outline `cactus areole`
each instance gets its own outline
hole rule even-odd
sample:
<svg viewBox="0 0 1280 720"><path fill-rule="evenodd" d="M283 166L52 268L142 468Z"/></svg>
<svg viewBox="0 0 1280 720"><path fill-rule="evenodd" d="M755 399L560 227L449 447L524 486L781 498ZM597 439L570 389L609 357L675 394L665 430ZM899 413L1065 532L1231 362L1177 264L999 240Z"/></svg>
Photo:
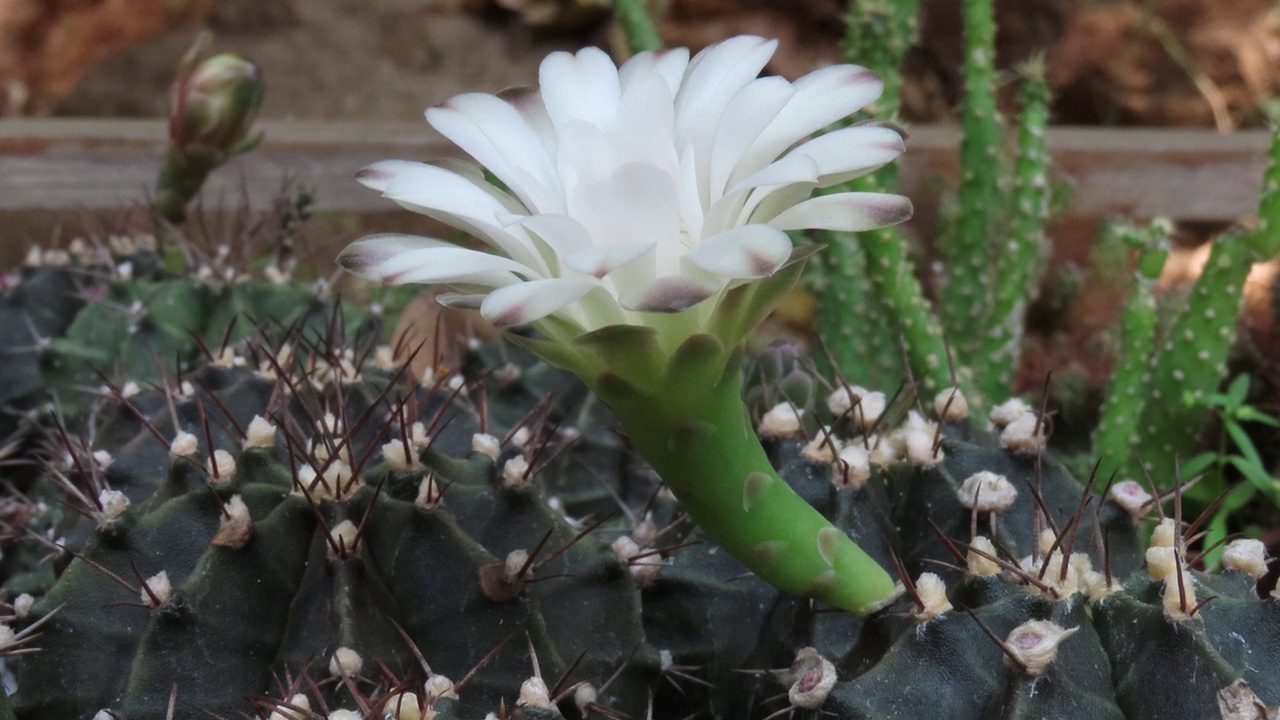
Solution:
<svg viewBox="0 0 1280 720"><path fill-rule="evenodd" d="M900 135L884 127L852 127L821 133L879 96L883 86L876 74L852 64L823 68L793 83L778 77L758 77L777 42L736 36L690 57L686 49L639 53L619 68L598 48L549 55L540 67L539 89L501 94L463 94L427 111L427 121L474 159L475 163L383 161L363 170L358 179L388 198L473 234L494 252L481 252L436 239L384 234L361 239L338 258L350 272L386 283L422 283L448 286L441 303L476 308L499 327L532 326L539 336L517 338L547 361L576 373L614 409L632 440L700 525L739 560L777 587L865 613L895 597L897 584L878 564L795 494L771 467L750 425L740 397L739 359L743 340L794 284L811 248L794 246L785 231L815 229L853 232L900 223L912 213L907 198L863 191L813 194L889 163L905 149Z"/></svg>

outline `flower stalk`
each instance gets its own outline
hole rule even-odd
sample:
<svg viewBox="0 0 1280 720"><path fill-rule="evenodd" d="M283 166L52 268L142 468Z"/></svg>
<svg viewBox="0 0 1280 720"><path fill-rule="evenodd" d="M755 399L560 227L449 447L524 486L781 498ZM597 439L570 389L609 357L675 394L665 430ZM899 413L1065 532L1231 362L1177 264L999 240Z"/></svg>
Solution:
<svg viewBox="0 0 1280 720"><path fill-rule="evenodd" d="M741 348L726 348L715 336L702 334L692 336L673 353L661 376L640 387L614 372L602 374L591 383L596 393L617 413L633 444L645 456L699 527L761 578L783 590L811 597L847 610L864 613L878 609L901 592L894 579L849 538L794 492L772 467L750 421L740 395Z"/></svg>

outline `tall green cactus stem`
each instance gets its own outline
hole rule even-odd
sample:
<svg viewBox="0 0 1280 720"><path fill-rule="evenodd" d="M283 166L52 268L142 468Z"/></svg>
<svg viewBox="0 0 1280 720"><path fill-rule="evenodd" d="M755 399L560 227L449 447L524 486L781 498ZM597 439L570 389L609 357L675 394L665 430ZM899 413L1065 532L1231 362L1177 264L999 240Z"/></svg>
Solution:
<svg viewBox="0 0 1280 720"><path fill-rule="evenodd" d="M898 596L900 587L874 560L805 501L775 471L757 437L740 396L740 350L728 349L713 335L693 335L674 352L664 367L645 378L608 372L587 381L616 413L635 446L650 462L700 528L761 577L780 589L812 597L847 610L868 614Z"/></svg>
<svg viewBox="0 0 1280 720"><path fill-rule="evenodd" d="M942 292L941 319L947 334L955 342L959 356L970 356L977 352L977 339L982 336L988 317L991 274L993 217L999 194L998 182L999 176L998 149L1001 141L1001 129L995 97L994 45L995 28L992 0L970 0L962 4L966 51L963 71L965 87L962 120L964 135L960 149L959 216L952 233L942 247L943 258L951 270Z"/></svg>
<svg viewBox="0 0 1280 720"><path fill-rule="evenodd" d="M901 376L901 356L897 318L904 316L893 301L873 288L866 251L853 233L826 233L827 252L822 256L822 267L813 266L822 276L816 285L818 296L816 325L841 374L873 385L892 386ZM884 90L878 99L862 111L872 119L897 120L900 102L901 66L913 34L919 1L856 0L850 4L843 50L845 62L863 64L881 75ZM892 192L896 186L897 168L891 164L867 176L850 181L849 190L872 192ZM895 227L868 232L878 236L871 244L876 250L902 244L903 238Z"/></svg>
<svg viewBox="0 0 1280 720"><path fill-rule="evenodd" d="M989 332L980 336L980 350L977 357L990 359L989 368L977 376L980 393L987 397L1002 397L1013 391L1014 374L1020 358L1026 305L1035 292L1046 249L1045 228L1048 213L1047 186L1048 159L1045 140L1049 111L1049 94L1043 58L1037 58L1025 64L1021 70L1023 78L1021 97L1022 113L1020 117L1010 216L1003 243L993 259L993 265L997 268L991 300Z"/></svg>
<svg viewBox="0 0 1280 720"><path fill-rule="evenodd" d="M1272 123L1272 141L1270 146L1268 167L1264 175L1262 196L1260 200L1257 225L1253 235L1253 243L1260 258L1264 259L1280 254L1280 118L1273 118Z"/></svg>
<svg viewBox="0 0 1280 720"><path fill-rule="evenodd" d="M846 18L846 32L842 49L844 61L864 65L880 74L884 84L882 95L862 111L872 118L894 120L898 116L902 81L901 66L914 34L919 0L852 0ZM888 166L876 174L890 182L897 175L892 166Z"/></svg>
<svg viewBox="0 0 1280 720"><path fill-rule="evenodd" d="M659 50L663 47L663 43L645 0L615 0L614 7L617 20L626 39L629 51L633 54L645 51Z"/></svg>
<svg viewBox="0 0 1280 720"><path fill-rule="evenodd" d="M896 232L873 231L860 234L859 241L868 260L871 294L891 308L894 323L888 327L903 344L911 372L922 394L931 394L952 384L947 349L942 330L923 292L903 242ZM970 373L956 368L960 386L968 391Z"/></svg>
<svg viewBox="0 0 1280 720"><path fill-rule="evenodd" d="M1131 291L1121 314L1120 347L1117 360L1093 437L1094 455L1100 462L1098 473L1103 479L1131 462L1132 446L1146 394L1143 384L1150 364L1150 352L1156 332L1158 319L1154 290L1156 282L1167 257L1168 223L1157 221L1144 231L1129 226L1113 228L1110 232L1118 234L1124 243L1143 249L1133 280Z"/></svg>
<svg viewBox="0 0 1280 720"><path fill-rule="evenodd" d="M1174 321L1152 360L1146 384L1147 396L1138 424L1135 451L1147 471L1159 486L1172 487L1179 454L1191 447L1207 419L1209 410L1204 404L1187 401L1215 390L1225 374L1227 355L1234 338L1234 319L1238 314L1244 281L1256 256L1249 236L1229 235L1216 241L1203 271L1193 286L1185 309Z"/></svg>

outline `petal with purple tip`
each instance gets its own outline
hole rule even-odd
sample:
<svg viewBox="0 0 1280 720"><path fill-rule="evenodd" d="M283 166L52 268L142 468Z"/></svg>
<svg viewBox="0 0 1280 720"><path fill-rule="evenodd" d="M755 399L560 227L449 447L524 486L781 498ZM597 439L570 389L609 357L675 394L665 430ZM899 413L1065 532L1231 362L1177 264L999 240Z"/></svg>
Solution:
<svg viewBox="0 0 1280 720"><path fill-rule="evenodd" d="M900 133L891 128L874 126L859 126L845 128L821 135L800 145L790 152L786 157L802 155L812 158L818 165L818 187L826 187L843 182L876 169L892 161L905 151L905 143Z"/></svg>
<svg viewBox="0 0 1280 720"><path fill-rule="evenodd" d="M877 193L850 192L815 197L788 208L769 221L770 226L783 230L819 229L854 232L900 224L911 217L912 207L910 200L903 196Z"/></svg>
<svg viewBox="0 0 1280 720"><path fill-rule="evenodd" d="M576 301L598 285L594 281L556 278L514 284L491 292L481 305L481 315L499 327L510 327L535 321L547 316Z"/></svg>
<svg viewBox="0 0 1280 720"><path fill-rule="evenodd" d="M733 229L704 239L682 257L701 269L729 278L738 279L750 279L766 277L772 274L787 261L794 247L787 235L780 230L763 225L750 225Z"/></svg>
<svg viewBox="0 0 1280 720"><path fill-rule="evenodd" d="M682 311L703 301L715 293L719 288L688 277L678 276L671 276L658 279L644 287L635 289L619 298L619 305L627 310L642 312L651 312L672 313Z"/></svg>
<svg viewBox="0 0 1280 720"><path fill-rule="evenodd" d="M355 179L365 186L380 192L384 192L389 184L402 174L426 167L425 163L394 159L375 162L363 168L356 173Z"/></svg>

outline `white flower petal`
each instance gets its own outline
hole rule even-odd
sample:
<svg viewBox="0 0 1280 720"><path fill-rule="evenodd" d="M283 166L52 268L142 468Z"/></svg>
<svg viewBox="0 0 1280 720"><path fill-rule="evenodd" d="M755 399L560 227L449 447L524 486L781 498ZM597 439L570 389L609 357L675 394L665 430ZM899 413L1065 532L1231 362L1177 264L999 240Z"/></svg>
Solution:
<svg viewBox="0 0 1280 720"><path fill-rule="evenodd" d="M440 246L407 250L386 258L375 265L364 265L360 274L387 284L422 283L468 283L492 286L503 286L519 280L517 276L538 277L529 268L505 257L454 246Z"/></svg>
<svg viewBox="0 0 1280 720"><path fill-rule="evenodd" d="M797 204L780 213L767 224L781 230L820 229L855 232L897 224L909 219L912 213L912 205L907 197L889 194L852 192L819 196Z"/></svg>
<svg viewBox="0 0 1280 720"><path fill-rule="evenodd" d="M337 262L350 272L367 278L370 270L395 257L404 253L420 249L444 247L455 247L455 245L437 239L405 234L385 233L365 237L347 246L337 257Z"/></svg>
<svg viewBox="0 0 1280 720"><path fill-rule="evenodd" d="M630 290L619 298L619 304L623 309L641 312L655 312L670 313L682 311L701 302L717 292L719 288L686 276L671 276L657 279L648 285Z"/></svg>
<svg viewBox="0 0 1280 720"><path fill-rule="evenodd" d="M563 52L552 53L542 62L539 72L540 89L547 112L554 126L562 133L570 121L582 121L599 126L605 126L614 122L620 90L618 70L608 55L598 48L587 47L574 54Z"/></svg>
<svg viewBox="0 0 1280 720"><path fill-rule="evenodd" d="M356 180L365 186L382 193L390 183L403 173L410 172L426 167L427 163L401 160L384 160L370 164L356 173Z"/></svg>
<svg viewBox="0 0 1280 720"><path fill-rule="evenodd" d="M618 70L620 85L624 93L638 79L657 74L667 83L673 98L678 90L689 62L690 55L687 48L675 48L662 50L641 52L628 59Z"/></svg>
<svg viewBox="0 0 1280 720"><path fill-rule="evenodd" d="M709 200L713 202L724 194L728 180L745 152L794 95L791 83L780 77L768 77L755 80L747 84L729 102L716 130L712 145L709 172Z"/></svg>
<svg viewBox="0 0 1280 720"><path fill-rule="evenodd" d="M793 246L786 233L765 225L749 225L736 228L705 239L684 255L684 259L703 269L728 278L743 279L767 277L777 271L791 256Z"/></svg>
<svg viewBox="0 0 1280 720"><path fill-rule="evenodd" d="M762 133L742 159L734 179L750 174L779 157L786 149L807 136L851 114L880 96L883 90L883 81L875 73L863 67L852 65L839 65L820 69L794 82L795 96Z"/></svg>
<svg viewBox="0 0 1280 720"><path fill-rule="evenodd" d="M576 301L597 286L596 282L580 279L570 279L556 278L514 284L491 292L481 305L480 310L483 316L498 327L509 327L528 323L545 317Z"/></svg>
<svg viewBox="0 0 1280 720"><path fill-rule="evenodd" d="M653 251L657 245L656 243L633 243L589 248L564 255L563 262L565 266L577 272L598 278L602 278L616 270L636 261Z"/></svg>
<svg viewBox="0 0 1280 720"><path fill-rule="evenodd" d="M495 255L409 235L368 238L342 254L341 263L353 272L391 282L426 282L448 286L443 302L475 307L505 326L544 319L543 329L558 338L615 324L646 324L645 312L678 312L755 278L770 287L780 268L801 262L784 230L816 228L859 230L902 221L911 211L905 197L852 192L812 198L813 191L875 169L902 153L902 138L882 127L853 127L821 135L821 131L876 97L883 86L872 73L853 66L828 67L792 83L778 77L758 77L778 43L758 37L737 37L712 45L691 58L686 50L639 53L619 68L599 48L550 55L539 68L539 89L517 89L496 95L464 94L426 112L428 121L475 162L449 158L432 164L390 161L366 167L358 179L396 202L462 230L487 243ZM691 322L706 322L706 312L690 317Z"/></svg>
<svg viewBox="0 0 1280 720"><path fill-rule="evenodd" d="M463 309L478 310L487 296L487 294L451 293L441 293L435 297L436 302L443 306L458 309Z"/></svg>
<svg viewBox="0 0 1280 720"><path fill-rule="evenodd" d="M595 247L595 242L590 234L577 219L562 214L540 214L517 219L518 223L549 246L559 256L563 256Z"/></svg>
<svg viewBox="0 0 1280 720"><path fill-rule="evenodd" d="M905 144L901 135L891 128L872 126L858 126L845 128L821 135L800 145L790 152L787 156L803 155L811 158L817 163L819 176L817 181L820 188L841 183L881 167L894 160L905 151Z"/></svg>
<svg viewBox="0 0 1280 720"><path fill-rule="evenodd" d="M558 181L554 166L538 135L516 108L496 96L480 93L468 93L454 97L441 106L428 109L425 114L429 124L499 178L528 208L548 212L557 211Z"/></svg>

